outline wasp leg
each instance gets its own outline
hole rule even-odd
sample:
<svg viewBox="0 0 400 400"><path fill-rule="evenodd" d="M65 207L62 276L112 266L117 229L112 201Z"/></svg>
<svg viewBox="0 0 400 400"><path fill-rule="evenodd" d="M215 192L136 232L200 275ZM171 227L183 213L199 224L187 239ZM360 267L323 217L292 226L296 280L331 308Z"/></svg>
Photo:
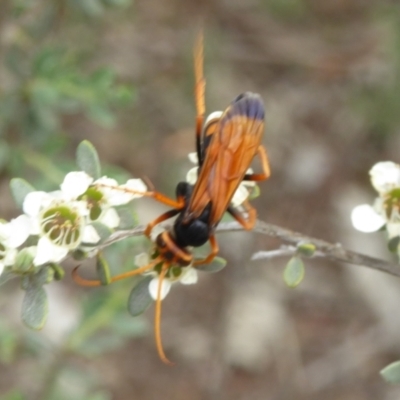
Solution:
<svg viewBox="0 0 400 400"><path fill-rule="evenodd" d="M165 354L162 343L161 334L161 307L162 301L161 296L162 284L168 271L169 265L164 264L158 279L157 295L155 309L155 313L154 328L156 345L158 354L160 358L164 363L170 365L174 364L170 361L169 361Z"/></svg>
<svg viewBox="0 0 400 400"><path fill-rule="evenodd" d="M177 200L172 199L158 192L144 192L147 193L143 195L148 196L153 198L157 201L158 201L166 205L177 209L181 209L183 207L184 203L183 199L178 198Z"/></svg>
<svg viewBox="0 0 400 400"><path fill-rule="evenodd" d="M244 229L249 230L253 229L254 226L256 221L257 215L256 209L251 206L247 200L241 205L243 206L248 215L247 218L237 209L232 206L229 206L227 210L243 227Z"/></svg>
<svg viewBox="0 0 400 400"><path fill-rule="evenodd" d="M144 232L145 235L149 238L150 238L151 232L154 227L160 223L177 215L180 211L181 213L181 209L173 209L163 214L148 224Z"/></svg>
<svg viewBox="0 0 400 400"><path fill-rule="evenodd" d="M211 235L209 239L211 246L211 251L208 255L208 256L203 259L198 260L194 261L193 265L198 265L207 264L211 262L219 252L219 247L215 237L215 235Z"/></svg>
<svg viewBox="0 0 400 400"><path fill-rule="evenodd" d="M162 261L162 259L158 257L148 265L117 275L111 278L109 284L116 281L125 279L132 276L139 275L151 269L156 265ZM72 272L72 278L74 282L81 286L91 287L95 287L102 286L103 282L100 280L89 280L81 277L78 273L79 266L76 266Z"/></svg>
<svg viewBox="0 0 400 400"><path fill-rule="evenodd" d="M201 136L204 119L205 111L205 81L203 71L203 57L204 53L203 46L203 34L204 33L200 32L197 38L194 50L194 61L195 83L195 88L194 92L195 94L196 116L196 149L198 157L199 167L203 164L204 159L204 155L202 149L202 138Z"/></svg>
<svg viewBox="0 0 400 400"><path fill-rule="evenodd" d="M260 181L268 179L271 174L268 157L267 154L266 150L264 146L260 145L258 149L258 154L261 160L262 167L263 171L263 173L255 174L246 174L243 179L243 180L252 181Z"/></svg>

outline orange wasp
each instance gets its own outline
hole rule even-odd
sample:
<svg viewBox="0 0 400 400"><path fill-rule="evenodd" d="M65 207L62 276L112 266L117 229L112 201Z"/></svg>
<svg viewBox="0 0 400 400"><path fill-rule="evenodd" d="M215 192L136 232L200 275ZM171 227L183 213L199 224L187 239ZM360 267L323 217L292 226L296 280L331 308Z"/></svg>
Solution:
<svg viewBox="0 0 400 400"><path fill-rule="evenodd" d="M172 227L158 235L155 241L156 251L154 260L146 266L112 277L111 282L131 276L138 275L157 267L159 275L155 315L155 335L158 354L164 362L169 363L162 346L160 331L161 301L161 291L162 283L171 267L197 266L210 263L218 253L219 249L215 236L215 230L225 212L229 213L247 230L253 229L256 219L256 211L246 199L240 209L233 207L231 201L241 181L263 181L271 175L266 150L261 144L264 128L264 107L260 95L248 92L244 93L235 98L223 114L213 113L204 124L205 106L205 80L203 76L203 36L199 35L194 49L196 121L196 150L199 164L198 179L194 185L184 182L178 183L176 190L176 201L154 191L141 193L173 208L146 225L145 234L149 238L154 227L164 221L177 216ZM209 240L212 251L203 259L195 259L190 248L204 245ZM252 160L257 154L260 158L263 172L257 174L247 173ZM98 279L92 281L81 278L75 269L73 273L74 280L81 285L90 286L98 286L102 284Z"/></svg>

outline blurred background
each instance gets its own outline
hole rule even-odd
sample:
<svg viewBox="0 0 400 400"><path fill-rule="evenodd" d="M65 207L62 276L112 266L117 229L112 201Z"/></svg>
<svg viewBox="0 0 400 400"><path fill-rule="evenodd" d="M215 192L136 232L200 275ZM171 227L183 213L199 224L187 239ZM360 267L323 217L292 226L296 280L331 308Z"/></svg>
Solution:
<svg viewBox="0 0 400 400"><path fill-rule="evenodd" d="M353 206L374 201L367 171L378 161L400 160L400 6L396 0L217 0L213 1L99 0L2 0L0 15L0 216L9 219L20 214L12 200L8 186L10 177L22 176L40 190L56 189L66 172L74 169L74 151L81 140L89 139L98 150L105 174L122 179L147 176L159 190L173 197L175 187L191 166L186 155L194 150L194 120L192 48L199 26L204 25L207 111L223 110L236 95L247 90L261 93L267 109L265 143L269 151L272 173L270 180L260 184L261 196L254 201L260 219L378 257L390 259L382 234L360 234L352 229L349 218ZM69 272L76 263L68 262L66 279L46 286L50 305L47 326L40 332L29 331L19 319L23 293L15 279L0 287L0 400L102 400L149 399L344 400L399 400L400 388L383 383L378 370L400 357L400 283L393 277L355 266L345 266L319 259L307 261L306 278L296 290L286 288L281 276L287 259L251 262L254 251L276 249L280 242L248 232L218 235L222 254L229 266L217 274L202 275L197 286L176 285L163 304L162 335L167 356L177 364L171 368L159 361L154 344L152 307L141 318L131 318L125 306L133 281L123 282L102 289L80 288L72 283ZM141 238L108 250L113 273L132 266L133 257L147 245ZM145 224L165 209L149 198L135 203L140 221Z"/></svg>

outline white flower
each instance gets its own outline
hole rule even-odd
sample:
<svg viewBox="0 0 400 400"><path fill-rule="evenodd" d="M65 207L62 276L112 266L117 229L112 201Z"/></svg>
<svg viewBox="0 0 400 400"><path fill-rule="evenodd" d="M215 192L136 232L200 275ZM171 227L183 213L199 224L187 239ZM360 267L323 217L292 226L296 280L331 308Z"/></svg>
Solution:
<svg viewBox="0 0 400 400"><path fill-rule="evenodd" d="M160 299L162 300L166 297L170 290L173 283L178 282L185 285L189 285L197 283L198 279L197 271L190 266L184 267L177 267L171 266L167 274L163 280L161 284L161 290ZM154 300L157 300L158 290L160 283L158 272L153 270L153 271L146 273L154 276L154 278L150 281L149 286L149 292L151 296ZM149 255L146 253L139 253L135 258L135 266L142 267L148 265L151 261Z"/></svg>
<svg viewBox="0 0 400 400"><path fill-rule="evenodd" d="M363 204L355 207L352 211L351 216L351 220L354 227L359 231L368 233L377 231L385 225L386 220L374 210L374 208L367 204Z"/></svg>
<svg viewBox="0 0 400 400"><path fill-rule="evenodd" d="M118 185L117 180L105 176L93 182L89 189L79 198L86 201L90 210L89 217L90 221L98 221L112 229L117 228L120 223L120 218L117 212L113 207L126 204L136 198L142 197L142 193L146 192L147 188L141 179L130 179L123 185Z"/></svg>
<svg viewBox="0 0 400 400"><path fill-rule="evenodd" d="M378 230L385 226L389 240L400 236L400 165L389 161L376 163L370 170L371 183L377 191L379 195L372 206L366 204L360 205L354 208L351 214L352 225L358 230L364 232L373 232ZM400 246L398 250L400 257Z"/></svg>
<svg viewBox="0 0 400 400"><path fill-rule="evenodd" d="M15 259L17 255L17 248L25 242L28 237L30 233L30 222L28 217L24 215L20 215L20 216L12 220L8 223L0 222L0 276L3 271L4 267L11 266L15 263Z"/></svg>
<svg viewBox="0 0 400 400"><path fill-rule="evenodd" d="M58 262L65 258L69 252L77 248L82 244L95 244L101 239L94 228L86 223L89 210L85 201L66 200L59 196L59 192L51 193L37 192L31 192L26 197L23 204L23 211L30 217L31 227L31 233L39 236L36 255L34 259L34 265L41 265L50 262Z"/></svg>
<svg viewBox="0 0 400 400"><path fill-rule="evenodd" d="M371 182L374 187L380 194L384 194L396 188L400 188L400 166L397 164L390 161L380 162L374 165L370 171Z"/></svg>

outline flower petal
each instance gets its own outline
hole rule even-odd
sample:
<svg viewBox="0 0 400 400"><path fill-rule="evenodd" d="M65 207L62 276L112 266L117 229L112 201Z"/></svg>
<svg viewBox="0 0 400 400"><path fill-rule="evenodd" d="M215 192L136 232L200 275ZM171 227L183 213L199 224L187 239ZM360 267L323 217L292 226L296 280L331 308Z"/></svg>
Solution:
<svg viewBox="0 0 400 400"><path fill-rule="evenodd" d="M83 229L82 238L82 242L85 243L95 244L99 242L101 238L100 237L95 228L91 225L86 225Z"/></svg>
<svg viewBox="0 0 400 400"><path fill-rule="evenodd" d="M141 179L129 179L124 185L120 185L112 194L108 199L109 204L112 206L116 206L126 204L135 198L139 198L143 196L142 192L143 193L147 191L147 187ZM123 190L126 189L126 191Z"/></svg>
<svg viewBox="0 0 400 400"><path fill-rule="evenodd" d="M157 277L153 279L152 279L149 284L149 292L151 296L154 300L157 300L158 289L159 283L159 278ZM166 297L169 292L171 288L171 283L166 279L164 279L162 283L161 289L161 293L160 297L162 301L165 297Z"/></svg>
<svg viewBox="0 0 400 400"><path fill-rule="evenodd" d="M390 239L395 237L400 236L400 223L397 222L397 223L388 222L386 226L386 227L388 234L388 238Z"/></svg>
<svg viewBox="0 0 400 400"><path fill-rule="evenodd" d="M46 237L41 237L38 242L37 248L37 252L33 262L35 266L42 265L49 262L59 262L63 260L67 256L68 252L67 248L55 245Z"/></svg>
<svg viewBox="0 0 400 400"><path fill-rule="evenodd" d="M7 249L4 259L2 261L5 267L6 266L10 266L14 265L16 257L18 252L17 250L13 248L8 248L10 249Z"/></svg>
<svg viewBox="0 0 400 400"><path fill-rule="evenodd" d="M189 161L193 163L194 164L198 165L198 157L197 152L192 152L188 154L188 157Z"/></svg>
<svg viewBox="0 0 400 400"><path fill-rule="evenodd" d="M359 230L359 231L368 233L370 232L374 232L378 230L383 226L384 226L386 222L384 218L375 211L371 206L367 204L363 204L355 207L352 211L351 216L351 220L353 225L355 229Z"/></svg>
<svg viewBox="0 0 400 400"><path fill-rule="evenodd" d="M60 187L63 194L71 199L75 199L82 194L86 192L88 188L93 181L93 178L89 176L86 172L80 171L76 172L71 172L66 175Z"/></svg>
<svg viewBox="0 0 400 400"><path fill-rule="evenodd" d="M135 266L140 267L138 268L143 267L149 264L150 262L150 258L148 254L149 253L144 252L135 256L134 261Z"/></svg>
<svg viewBox="0 0 400 400"><path fill-rule="evenodd" d="M185 270L181 277L180 282L185 285L189 285L197 283L198 279L198 275L196 270L193 268L189 267L185 269Z"/></svg>
<svg viewBox="0 0 400 400"><path fill-rule="evenodd" d="M237 207L241 205L248 197L249 196L249 192L243 184L240 184L235 193L231 201L232 205L235 207Z"/></svg>
<svg viewBox="0 0 400 400"><path fill-rule="evenodd" d="M101 215L98 221L112 229L117 228L120 223L120 218L117 212L114 208L109 208L104 211Z"/></svg>
<svg viewBox="0 0 400 400"><path fill-rule="evenodd" d="M25 214L32 217L36 217L45 203L48 204L49 198L50 197L51 197L48 193L41 191L36 191L28 193L24 200L23 205L23 210Z"/></svg>
<svg viewBox="0 0 400 400"><path fill-rule="evenodd" d="M194 167L189 170L186 176L186 181L191 184L194 185L196 182L198 178L198 167Z"/></svg>
<svg viewBox="0 0 400 400"><path fill-rule="evenodd" d="M384 162L380 162L374 165L369 172L370 174L372 184L376 190L380 193L386 193L390 191L395 188L400 187L400 166L396 163L389 161Z"/></svg>
<svg viewBox="0 0 400 400"><path fill-rule="evenodd" d="M9 228L9 233L8 238L3 242L7 247L16 248L23 244L26 240L30 234L31 230L31 223L30 218L26 215L21 215L14 219L13 219L7 224Z"/></svg>

